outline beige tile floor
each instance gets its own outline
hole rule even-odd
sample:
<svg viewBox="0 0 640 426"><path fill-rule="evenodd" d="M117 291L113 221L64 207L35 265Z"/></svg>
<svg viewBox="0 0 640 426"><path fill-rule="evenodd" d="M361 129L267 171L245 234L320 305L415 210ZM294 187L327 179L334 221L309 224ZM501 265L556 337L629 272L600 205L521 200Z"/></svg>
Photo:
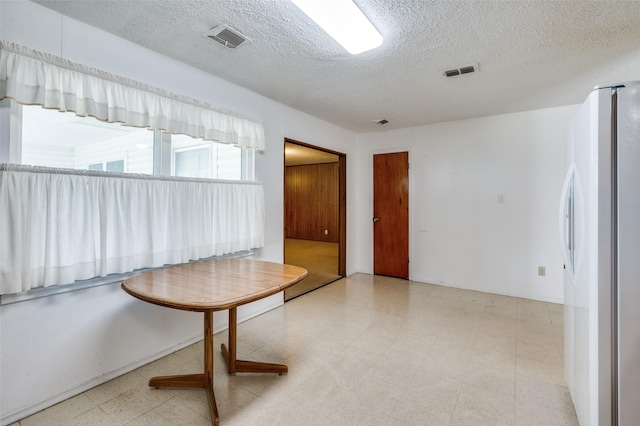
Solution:
<svg viewBox="0 0 640 426"><path fill-rule="evenodd" d="M563 378L562 335L562 305L553 304L361 274L357 274L295 299L281 307L239 325L239 355L244 358L289 364L289 374L284 376L251 374L226 376L218 344L227 340L226 332L216 334L215 391L222 425L577 425L574 409ZM210 425L205 391L195 389L149 389L146 380L155 375L201 372L202 344L197 343L20 421L19 425Z"/></svg>

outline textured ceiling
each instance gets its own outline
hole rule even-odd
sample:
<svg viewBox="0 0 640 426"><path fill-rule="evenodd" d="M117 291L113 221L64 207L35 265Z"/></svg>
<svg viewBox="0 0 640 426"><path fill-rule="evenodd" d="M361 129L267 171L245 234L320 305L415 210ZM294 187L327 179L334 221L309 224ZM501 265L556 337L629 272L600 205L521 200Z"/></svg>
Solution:
<svg viewBox="0 0 640 426"><path fill-rule="evenodd" d="M464 1L354 0L384 36L383 46L356 56L348 54L287 0L219 0L197 1L175 0L140 1L112 0L35 0L40 4L206 71L307 113L356 132L380 131L423 124L578 103L584 99L593 86L640 79L640 1ZM203 32L224 22L253 40L237 49L228 49L202 36ZM480 72L446 79L442 74L443 70L479 62ZM390 122L383 126L372 123L380 118Z"/></svg>

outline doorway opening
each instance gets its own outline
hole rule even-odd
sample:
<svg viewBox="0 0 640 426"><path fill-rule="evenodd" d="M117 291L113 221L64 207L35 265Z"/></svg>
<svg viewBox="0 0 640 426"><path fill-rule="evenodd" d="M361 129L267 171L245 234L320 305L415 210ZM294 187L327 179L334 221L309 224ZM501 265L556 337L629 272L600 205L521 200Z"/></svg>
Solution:
<svg viewBox="0 0 640 426"><path fill-rule="evenodd" d="M290 139L285 139L284 178L284 263L306 268L309 274L303 281L285 290L285 302L341 278L346 275L346 154L329 150Z"/></svg>

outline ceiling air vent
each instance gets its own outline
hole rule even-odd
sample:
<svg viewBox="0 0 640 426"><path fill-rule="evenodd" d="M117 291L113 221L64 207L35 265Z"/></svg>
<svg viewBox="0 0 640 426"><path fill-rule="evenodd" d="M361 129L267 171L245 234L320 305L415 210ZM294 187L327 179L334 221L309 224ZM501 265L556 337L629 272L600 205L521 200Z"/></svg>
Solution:
<svg viewBox="0 0 640 426"><path fill-rule="evenodd" d="M219 25L202 34L204 36L216 41L229 48L236 48L246 43L251 41L250 39L232 28L226 25Z"/></svg>
<svg viewBox="0 0 640 426"><path fill-rule="evenodd" d="M443 71L442 74L447 77L451 77L460 75L465 74L473 73L474 72L479 71L479 65L480 64L477 63L470 65L452 69Z"/></svg>
<svg viewBox="0 0 640 426"><path fill-rule="evenodd" d="M379 120L375 120L374 122L379 125L383 125L388 123L389 121L385 119L381 119Z"/></svg>

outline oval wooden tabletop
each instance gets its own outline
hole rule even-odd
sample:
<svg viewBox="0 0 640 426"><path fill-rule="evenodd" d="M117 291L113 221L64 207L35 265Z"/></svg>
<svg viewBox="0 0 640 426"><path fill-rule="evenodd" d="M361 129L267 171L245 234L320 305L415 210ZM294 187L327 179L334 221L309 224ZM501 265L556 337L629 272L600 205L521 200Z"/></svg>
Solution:
<svg viewBox="0 0 640 426"><path fill-rule="evenodd" d="M145 273L123 281L122 287L126 292L139 299L158 305L189 311L213 311L230 309L277 293L303 279L307 274L306 270L296 266L243 258L230 258L184 264Z"/></svg>

